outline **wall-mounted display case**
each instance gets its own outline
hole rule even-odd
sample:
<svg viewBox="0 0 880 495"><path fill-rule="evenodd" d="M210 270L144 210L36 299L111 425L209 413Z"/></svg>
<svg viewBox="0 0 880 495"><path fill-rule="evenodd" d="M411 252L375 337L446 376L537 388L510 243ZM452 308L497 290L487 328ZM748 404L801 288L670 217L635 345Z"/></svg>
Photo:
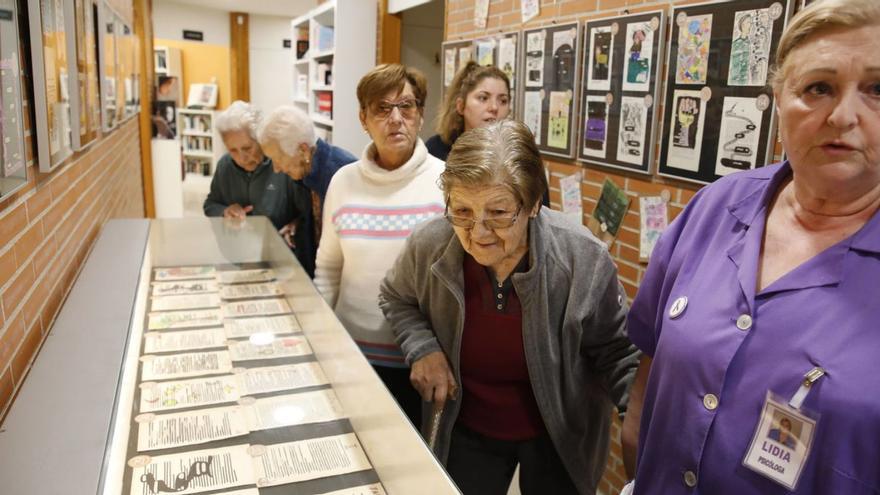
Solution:
<svg viewBox="0 0 880 495"><path fill-rule="evenodd" d="M91 0L75 0L76 60L78 79L78 90L77 94L79 123L79 148L84 147L96 139L100 129L100 107L97 26L96 22L97 14L96 4Z"/></svg>
<svg viewBox="0 0 880 495"><path fill-rule="evenodd" d="M102 127L106 133L117 126L122 109L118 103L118 67L116 15L104 1L99 4L98 17L99 71L102 80L100 85L101 99Z"/></svg>
<svg viewBox="0 0 880 495"><path fill-rule="evenodd" d="M261 495L336 493L345 494L456 494L457 490L272 226L263 216L232 223L221 218L192 218L169 220L111 220L105 226L5 421L0 443L0 476L8 493L83 493L139 495L163 493Z"/></svg>
<svg viewBox="0 0 880 495"><path fill-rule="evenodd" d="M20 46L18 32L19 17L15 0L0 0L0 198L10 194L25 185L27 181L25 141L23 132Z"/></svg>

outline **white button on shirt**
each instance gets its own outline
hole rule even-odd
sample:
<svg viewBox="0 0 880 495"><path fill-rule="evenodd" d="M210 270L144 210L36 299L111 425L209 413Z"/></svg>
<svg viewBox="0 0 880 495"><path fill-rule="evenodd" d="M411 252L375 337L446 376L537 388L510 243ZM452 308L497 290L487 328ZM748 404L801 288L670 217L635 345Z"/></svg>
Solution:
<svg viewBox="0 0 880 495"><path fill-rule="evenodd" d="M703 398L703 404L706 409L710 411L715 410L718 405L718 398L714 394L708 393Z"/></svg>
<svg viewBox="0 0 880 495"><path fill-rule="evenodd" d="M743 331L746 331L750 329L753 321L751 316L747 314L741 314L737 319L736 324L737 328Z"/></svg>
<svg viewBox="0 0 880 495"><path fill-rule="evenodd" d="M684 473L684 482L687 486L691 488L695 487L697 483L697 479L696 474L692 471L689 470Z"/></svg>

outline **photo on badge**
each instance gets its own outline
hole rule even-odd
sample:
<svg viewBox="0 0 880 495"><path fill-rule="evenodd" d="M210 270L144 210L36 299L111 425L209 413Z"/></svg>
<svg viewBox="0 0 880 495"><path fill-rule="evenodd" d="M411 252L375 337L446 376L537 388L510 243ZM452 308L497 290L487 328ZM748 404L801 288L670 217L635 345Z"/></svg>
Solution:
<svg viewBox="0 0 880 495"><path fill-rule="evenodd" d="M762 411L748 450L743 461L744 466L792 490L796 488L801 473L809 455L816 426L820 415L806 410L790 407L785 399L768 391Z"/></svg>

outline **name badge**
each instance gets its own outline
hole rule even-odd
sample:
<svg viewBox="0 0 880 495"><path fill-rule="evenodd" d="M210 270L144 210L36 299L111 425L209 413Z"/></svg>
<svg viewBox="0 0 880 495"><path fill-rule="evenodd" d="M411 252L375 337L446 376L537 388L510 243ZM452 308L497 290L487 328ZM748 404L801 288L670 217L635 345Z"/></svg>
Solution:
<svg viewBox="0 0 880 495"><path fill-rule="evenodd" d="M819 415L800 408L800 400L795 404L799 407L792 407L791 403L768 391L758 424L743 463L748 468L782 485L791 490L795 489L810 452L816 427L819 419Z"/></svg>

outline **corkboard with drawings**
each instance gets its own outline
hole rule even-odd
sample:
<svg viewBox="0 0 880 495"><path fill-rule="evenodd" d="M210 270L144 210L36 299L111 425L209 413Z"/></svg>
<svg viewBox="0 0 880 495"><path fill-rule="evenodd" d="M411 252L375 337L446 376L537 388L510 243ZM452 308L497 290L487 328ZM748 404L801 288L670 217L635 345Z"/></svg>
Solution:
<svg viewBox="0 0 880 495"><path fill-rule="evenodd" d="M772 92L768 83L777 45L790 13L788 0L736 0L685 6L673 9L664 101L664 121L659 169L660 175L701 183L708 183L739 170L747 170L766 165L772 158L776 120Z"/></svg>

